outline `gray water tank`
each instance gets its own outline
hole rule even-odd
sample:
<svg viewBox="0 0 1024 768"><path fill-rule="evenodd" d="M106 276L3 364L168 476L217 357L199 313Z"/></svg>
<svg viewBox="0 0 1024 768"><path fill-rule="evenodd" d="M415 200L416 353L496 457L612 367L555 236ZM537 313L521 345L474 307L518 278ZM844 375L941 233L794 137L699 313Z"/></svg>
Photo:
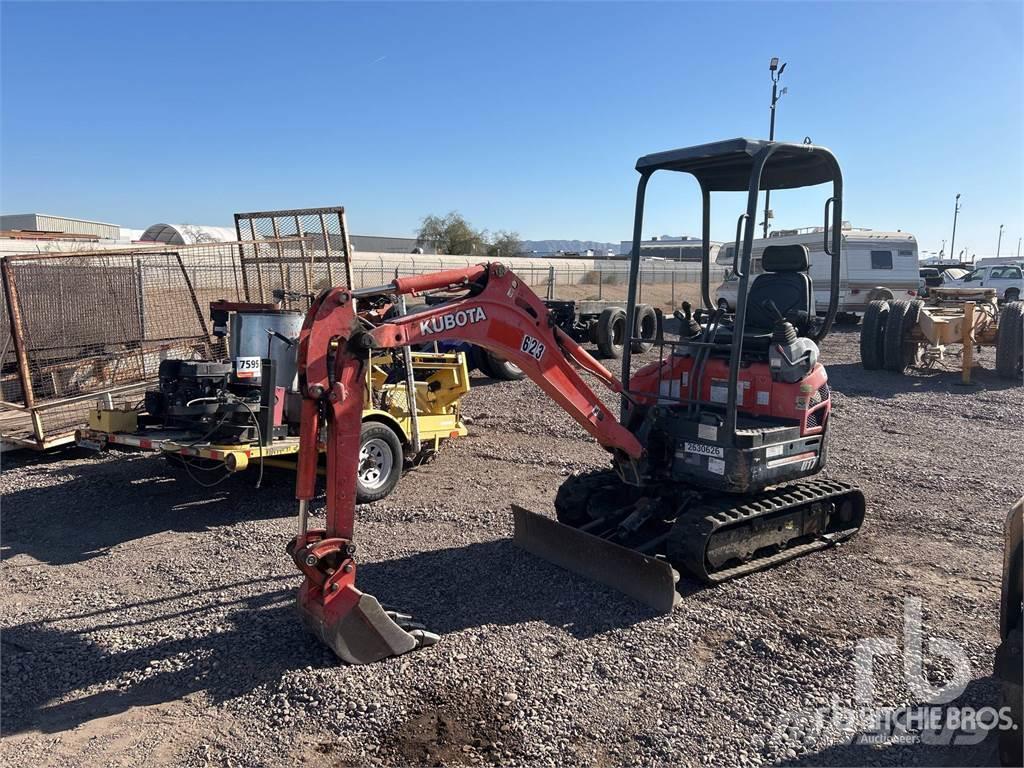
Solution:
<svg viewBox="0 0 1024 768"><path fill-rule="evenodd" d="M304 313L296 311L271 310L255 312L236 312L231 314L229 327L230 355L236 365L239 358L261 358L270 357L275 363L275 386L284 387L289 391L297 391L297 362L298 338L304 319ZM259 375L243 380L257 386L263 382ZM291 341L290 345L270 331L275 331ZM240 371L236 370L236 377Z"/></svg>

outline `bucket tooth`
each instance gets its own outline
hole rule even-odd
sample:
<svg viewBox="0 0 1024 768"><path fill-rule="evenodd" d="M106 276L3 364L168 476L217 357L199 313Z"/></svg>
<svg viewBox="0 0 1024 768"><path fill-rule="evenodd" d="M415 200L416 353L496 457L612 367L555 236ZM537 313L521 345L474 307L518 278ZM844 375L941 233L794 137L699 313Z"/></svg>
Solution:
<svg viewBox="0 0 1024 768"><path fill-rule="evenodd" d="M661 613L668 613L681 601L676 586L680 575L666 561L649 556L512 504L514 519L514 543L521 548L560 567L611 587L643 603Z"/></svg>

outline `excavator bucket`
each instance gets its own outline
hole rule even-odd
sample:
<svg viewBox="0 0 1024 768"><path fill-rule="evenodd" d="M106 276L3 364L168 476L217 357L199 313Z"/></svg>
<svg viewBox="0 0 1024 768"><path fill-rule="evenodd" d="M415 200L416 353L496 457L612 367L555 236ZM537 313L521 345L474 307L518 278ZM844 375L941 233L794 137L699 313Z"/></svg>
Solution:
<svg viewBox="0 0 1024 768"><path fill-rule="evenodd" d="M324 603L317 587L309 587L308 582L303 584L298 596L298 609L305 625L342 660L350 664L367 664L432 644L437 641L438 636L425 631L407 615L384 609L376 598L348 585Z"/></svg>
<svg viewBox="0 0 1024 768"><path fill-rule="evenodd" d="M514 543L522 549L565 569L611 587L643 603L661 613L668 613L680 602L680 595L675 589L680 576L668 562L627 548L512 504L514 519Z"/></svg>

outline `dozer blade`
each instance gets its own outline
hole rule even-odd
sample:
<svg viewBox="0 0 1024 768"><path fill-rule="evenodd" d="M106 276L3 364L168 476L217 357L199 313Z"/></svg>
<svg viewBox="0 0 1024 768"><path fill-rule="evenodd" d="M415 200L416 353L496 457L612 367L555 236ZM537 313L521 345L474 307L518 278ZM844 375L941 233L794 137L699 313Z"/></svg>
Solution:
<svg viewBox="0 0 1024 768"><path fill-rule="evenodd" d="M409 617L385 611L376 598L353 587L347 587L332 596L326 603L304 585L298 595L298 608L305 625L342 660L350 664L366 664L402 654L421 646L430 645L437 641L437 636L417 628L409 632L391 617L398 617L400 621Z"/></svg>
<svg viewBox="0 0 1024 768"><path fill-rule="evenodd" d="M646 555L532 512L512 504L514 519L514 543L521 548L560 567L611 587L637 600L662 613L670 612L681 600L676 587L679 575L667 562Z"/></svg>

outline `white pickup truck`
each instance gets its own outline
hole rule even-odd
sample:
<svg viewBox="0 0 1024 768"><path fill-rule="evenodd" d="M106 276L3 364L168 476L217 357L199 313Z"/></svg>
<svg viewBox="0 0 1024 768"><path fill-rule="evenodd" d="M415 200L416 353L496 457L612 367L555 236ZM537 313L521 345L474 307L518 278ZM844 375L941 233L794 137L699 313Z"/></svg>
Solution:
<svg viewBox="0 0 1024 768"><path fill-rule="evenodd" d="M979 266L957 282L952 284L953 287L978 288L994 288L997 292L997 297L1001 300L1009 302L1019 300L1024 294L1024 271L1020 265L1012 264Z"/></svg>

